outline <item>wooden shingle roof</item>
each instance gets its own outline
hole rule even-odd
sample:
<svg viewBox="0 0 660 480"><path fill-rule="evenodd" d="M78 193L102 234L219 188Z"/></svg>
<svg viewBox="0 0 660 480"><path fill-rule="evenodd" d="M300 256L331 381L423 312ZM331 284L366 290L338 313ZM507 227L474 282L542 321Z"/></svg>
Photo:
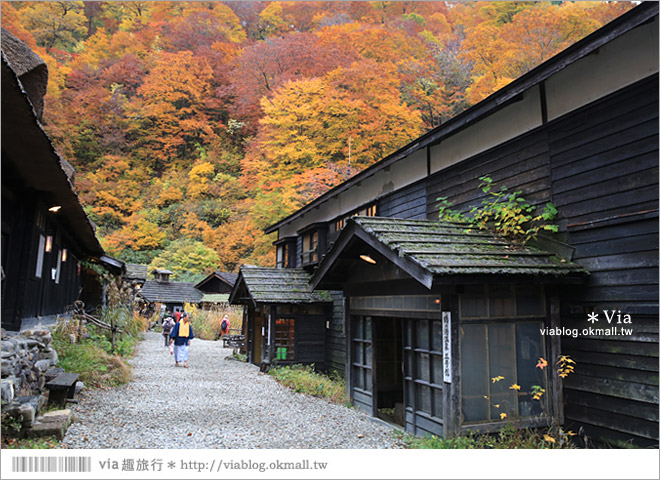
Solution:
<svg viewBox="0 0 660 480"><path fill-rule="evenodd" d="M198 303L202 301L203 293L195 288L194 284L183 282L161 282L153 280L147 280L140 290L140 295L149 302L172 303Z"/></svg>
<svg viewBox="0 0 660 480"><path fill-rule="evenodd" d="M243 304L247 302L272 304L283 303L307 303L330 302L331 298L328 292L322 291L312 291L309 283L311 275L303 269L282 269L276 268L242 267L230 296L230 303L237 304Z"/></svg>
<svg viewBox="0 0 660 480"><path fill-rule="evenodd" d="M148 266L146 265L127 263L126 266L126 274L123 276L127 279L132 280L146 280L148 276Z"/></svg>
<svg viewBox="0 0 660 480"><path fill-rule="evenodd" d="M582 267L566 260L553 253L529 246L517 246L489 232L471 228L466 224L436 221L370 217L353 217L315 273L312 284L316 287L342 253L343 249L354 239L358 238L430 288L433 281L448 277L473 276L535 277L545 279L587 276L588 272Z"/></svg>

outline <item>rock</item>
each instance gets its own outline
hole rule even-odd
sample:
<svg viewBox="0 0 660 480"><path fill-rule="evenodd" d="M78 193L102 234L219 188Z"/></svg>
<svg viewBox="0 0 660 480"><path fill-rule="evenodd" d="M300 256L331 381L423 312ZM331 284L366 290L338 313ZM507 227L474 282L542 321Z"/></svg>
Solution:
<svg viewBox="0 0 660 480"><path fill-rule="evenodd" d="M42 423L48 423L59 422L63 423L68 427L73 420L73 415L71 409L64 409L60 410L52 411L39 416L38 421Z"/></svg>
<svg viewBox="0 0 660 480"><path fill-rule="evenodd" d="M53 364L56 364L58 360L58 356L56 351L50 347L46 347L45 349L40 352L38 356L40 360L52 360Z"/></svg>
<svg viewBox="0 0 660 480"><path fill-rule="evenodd" d="M44 375L46 382L48 382L54 379L58 375L62 373L64 373L64 369L60 367L50 367L44 374Z"/></svg>
<svg viewBox="0 0 660 480"><path fill-rule="evenodd" d="M81 391L85 389L85 386L83 382L79 381L77 381L75 387L75 393L77 394L81 392Z"/></svg>
<svg viewBox="0 0 660 480"><path fill-rule="evenodd" d="M18 407L17 412L18 413L17 417L19 417L22 425L28 428L34 425L36 414L34 406L28 403L23 403Z"/></svg>
<svg viewBox="0 0 660 480"><path fill-rule="evenodd" d="M3 402L10 403L14 400L15 394L15 389L14 380L11 378L7 378L0 381L0 397Z"/></svg>
<svg viewBox="0 0 660 480"><path fill-rule="evenodd" d="M25 396L17 396L14 401L23 404L28 404L32 405L36 413L44 407L46 403L47 399L44 395L27 395Z"/></svg>
<svg viewBox="0 0 660 480"><path fill-rule="evenodd" d="M13 374L17 361L13 358L8 358L6 359L4 358L0 360L0 367L3 374L7 373L7 375Z"/></svg>
<svg viewBox="0 0 660 480"><path fill-rule="evenodd" d="M3 359L7 354L14 354L16 351L16 343L10 340L3 340L0 342L2 355Z"/></svg>
<svg viewBox="0 0 660 480"><path fill-rule="evenodd" d="M59 440L63 439L66 432L66 428L62 423L56 422L50 422L48 423L37 423L27 430L26 435L28 438L32 438L54 436Z"/></svg>
<svg viewBox="0 0 660 480"><path fill-rule="evenodd" d="M38 360L34 365L39 372L45 372L53 365L52 360Z"/></svg>

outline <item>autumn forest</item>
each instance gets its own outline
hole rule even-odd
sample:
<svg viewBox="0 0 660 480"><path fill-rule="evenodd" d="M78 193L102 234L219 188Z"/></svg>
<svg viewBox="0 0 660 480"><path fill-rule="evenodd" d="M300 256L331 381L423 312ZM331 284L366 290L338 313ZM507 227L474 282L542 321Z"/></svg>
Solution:
<svg viewBox="0 0 660 480"><path fill-rule="evenodd" d="M49 79L43 126L61 155L76 167L75 187L107 253L124 261L171 269L179 280L195 281L211 270L235 271L243 263L274 266L273 238L264 234L263 229L355 174L482 99L634 6L630 2L221 2L73 1L25 2L2 2L2 26L37 52L49 66Z"/></svg>

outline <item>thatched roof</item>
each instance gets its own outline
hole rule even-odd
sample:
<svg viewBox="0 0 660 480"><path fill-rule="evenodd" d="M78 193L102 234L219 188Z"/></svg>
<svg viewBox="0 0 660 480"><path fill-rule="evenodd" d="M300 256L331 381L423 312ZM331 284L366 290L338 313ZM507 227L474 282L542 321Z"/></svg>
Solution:
<svg viewBox="0 0 660 480"><path fill-rule="evenodd" d="M48 77L48 70L45 62L23 42L4 29L2 27L1 34L1 40L2 52L11 68L19 79L23 88L28 96L38 118L41 120L43 113L43 98L46 93Z"/></svg>
<svg viewBox="0 0 660 480"><path fill-rule="evenodd" d="M39 67L39 61L32 56L28 47L3 30L2 35L2 109L3 183L21 184L35 192L51 205L61 207L57 215L76 241L80 250L91 256L103 255L104 251L95 235L95 226L85 212L74 189L67 166L44 131L35 112L34 105L23 82L33 72L34 76L29 79L38 77L47 78L45 66ZM19 73L30 67L34 67L19 77ZM9 57L14 58L14 64L10 63ZM43 91L35 86L34 91Z"/></svg>

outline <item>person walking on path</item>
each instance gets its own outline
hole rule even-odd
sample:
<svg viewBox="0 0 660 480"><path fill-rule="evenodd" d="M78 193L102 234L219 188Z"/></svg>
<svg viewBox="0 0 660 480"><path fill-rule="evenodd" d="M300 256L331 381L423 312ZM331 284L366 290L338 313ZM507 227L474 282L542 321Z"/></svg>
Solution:
<svg viewBox="0 0 660 480"><path fill-rule="evenodd" d="M230 325L230 321L229 316L225 314L222 320L221 325L221 334L225 336L228 332Z"/></svg>
<svg viewBox="0 0 660 480"><path fill-rule="evenodd" d="M162 328L163 328L162 334L164 338L165 347L168 347L169 343L170 343L169 338L171 332L173 327L174 327L175 323L172 318L168 313L163 320Z"/></svg>
<svg viewBox="0 0 660 480"><path fill-rule="evenodd" d="M193 330L189 320L188 314L184 312L179 322L175 324L170 334L170 344L174 345L175 366L179 367L179 362L183 362L184 368L188 368L187 359L188 361L188 349L190 342L194 337Z"/></svg>

